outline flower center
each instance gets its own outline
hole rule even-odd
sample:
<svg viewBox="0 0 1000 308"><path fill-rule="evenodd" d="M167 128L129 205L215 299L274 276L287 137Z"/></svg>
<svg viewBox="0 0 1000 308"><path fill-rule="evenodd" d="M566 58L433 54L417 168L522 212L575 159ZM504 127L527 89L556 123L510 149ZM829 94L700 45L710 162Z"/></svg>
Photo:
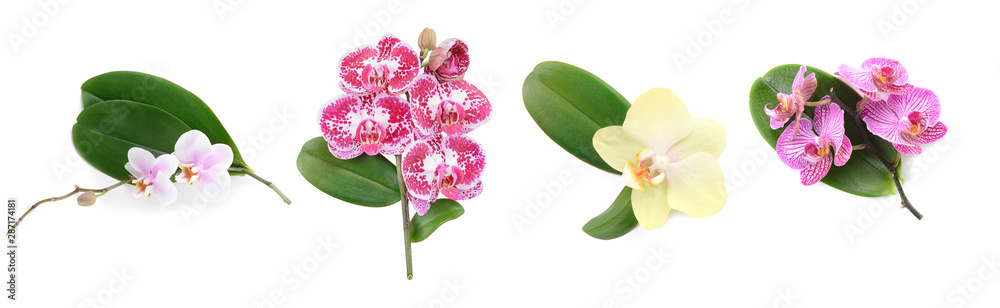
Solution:
<svg viewBox="0 0 1000 308"><path fill-rule="evenodd" d="M668 161L666 157L656 155L654 151L648 148L645 148L636 153L636 164L629 160L623 173L623 178L628 186L634 189L645 190L647 186L654 187L662 183L665 178L665 174L663 170Z"/></svg>
<svg viewBox="0 0 1000 308"><path fill-rule="evenodd" d="M461 105L449 100L445 100L440 104L439 117L439 121L444 132L450 135L459 134L462 127L460 122L464 119L465 113L464 109Z"/></svg>
<svg viewBox="0 0 1000 308"><path fill-rule="evenodd" d="M370 64L365 66L362 72L362 85L366 91L371 91L382 88L387 82L388 77L387 74L388 70L385 64L373 65Z"/></svg>
<svg viewBox="0 0 1000 308"><path fill-rule="evenodd" d="M442 191L454 188L461 180L461 171L458 167L445 164L442 164L437 167L436 173L437 177L437 182L438 186Z"/></svg>
<svg viewBox="0 0 1000 308"><path fill-rule="evenodd" d="M887 66L883 67L879 67L874 70L875 76L882 84L887 84L892 81L894 81L890 79L896 74L894 68Z"/></svg>
<svg viewBox="0 0 1000 308"><path fill-rule="evenodd" d="M381 150L381 142L385 135L385 130L380 124L371 119L366 119L361 122L356 131L356 138L364 152L369 155L375 155Z"/></svg>
<svg viewBox="0 0 1000 308"><path fill-rule="evenodd" d="M911 135L916 135L923 132L927 128L926 121L922 112L918 111L913 111L906 117L909 122L909 127L906 131Z"/></svg>
<svg viewBox="0 0 1000 308"><path fill-rule="evenodd" d="M458 68L456 63L457 59L449 53L446 59L438 69L438 72L444 74L449 74L449 75L458 73Z"/></svg>
<svg viewBox="0 0 1000 308"><path fill-rule="evenodd" d="M144 179L133 180L133 184L135 184L139 192L145 196L146 198L150 197L153 190L152 184L147 177L142 178Z"/></svg>
<svg viewBox="0 0 1000 308"><path fill-rule="evenodd" d="M194 184L200 180L200 167L196 166L193 162L189 164L180 164L181 169L181 173L179 177L177 181L184 180L189 184Z"/></svg>

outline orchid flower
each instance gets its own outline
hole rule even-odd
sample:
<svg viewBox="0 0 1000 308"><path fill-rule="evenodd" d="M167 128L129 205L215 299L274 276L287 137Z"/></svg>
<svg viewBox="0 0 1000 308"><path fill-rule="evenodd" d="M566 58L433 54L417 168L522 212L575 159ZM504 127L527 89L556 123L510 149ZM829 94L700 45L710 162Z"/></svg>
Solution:
<svg viewBox="0 0 1000 308"><path fill-rule="evenodd" d="M836 104L827 104L817 107L814 112L815 130L812 122L807 119L798 119L798 124L801 129L799 133L795 133L788 129L781 134L777 142L776 151L781 161L793 169L800 170L800 180L803 185L813 185L825 176L831 167L831 163L840 166L844 165L849 159L853 150L850 140L845 136L844 127L844 111ZM831 154L834 150L836 155Z"/></svg>
<svg viewBox="0 0 1000 308"><path fill-rule="evenodd" d="M836 73L837 77L853 87L861 94L869 99L870 102L877 101L883 101L888 99L889 95L901 95L909 93L914 87L907 83L908 79L908 75L906 70L898 61L886 58L871 58L864 61L860 69L852 68L846 65L841 65L838 72Z"/></svg>
<svg viewBox="0 0 1000 308"><path fill-rule="evenodd" d="M418 77L414 82L409 92L411 101L410 111L413 116L413 123L420 134L424 136L443 133L450 135L460 135L465 134L484 124L491 118L492 108L489 101L481 91L470 83L464 80L442 83L433 76L425 74Z"/></svg>
<svg viewBox="0 0 1000 308"><path fill-rule="evenodd" d="M941 138L947 133L947 127L939 121L940 111L940 104L938 98L932 91L922 88L916 88L904 95L890 95L886 101L870 102L860 116L872 133L892 143L895 148L902 154L911 156L920 154L922 150L919 144L928 144Z"/></svg>
<svg viewBox="0 0 1000 308"><path fill-rule="evenodd" d="M398 97L384 94L376 95L372 94L364 95L347 94L336 97L320 109L319 120L320 128L332 154L341 159L351 159L363 153L370 155L382 154L391 155L397 155L402 153L411 140L411 124L410 108L406 101Z"/></svg>
<svg viewBox="0 0 1000 308"><path fill-rule="evenodd" d="M801 66L794 79L792 87L792 94L778 93L777 96L779 103L773 110L765 106L765 113L771 117L770 125L772 129L778 129L784 126L787 121L794 115L793 123L798 123L808 99L812 96L817 87L817 80L814 73L805 76L807 66ZM829 101L829 96L824 96L821 101ZM799 126L795 125L793 132L797 132Z"/></svg>
<svg viewBox="0 0 1000 308"><path fill-rule="evenodd" d="M482 192L482 183L480 179L485 163L485 157L479 143L466 136L449 136L437 135L436 138L416 141L407 148L402 158L402 172L408 195L408 199L419 215L424 215L430 207L430 203L437 199L439 193L453 200L464 200L474 198Z"/></svg>
<svg viewBox="0 0 1000 308"><path fill-rule="evenodd" d="M627 112L622 126L611 126L599 129L593 138L593 144L597 152L606 163L622 173L625 185L632 188L631 202L636 219L645 229L656 229L664 224L671 209L675 209L694 217L710 216L720 211L726 202L727 197L723 172L716 160L725 148L725 132L718 122L708 119L694 119L682 101L670 89L654 88L639 96Z"/></svg>
<svg viewBox="0 0 1000 308"><path fill-rule="evenodd" d="M131 182L136 185L137 190L135 194L136 198L156 195L158 201L161 206L165 206L174 202L177 198L177 191L170 179L178 168L178 159L173 155L167 153L155 158L149 151L138 147L132 147L127 153L128 161L124 166L127 171L136 179Z"/></svg>
<svg viewBox="0 0 1000 308"><path fill-rule="evenodd" d="M408 45L392 35L387 34L378 42L377 46L365 46L347 54L340 60L340 70L341 86L346 92L359 94L372 93L376 94L385 92L391 95L397 95L406 91L419 72L420 65L417 53Z"/></svg>
<svg viewBox="0 0 1000 308"><path fill-rule="evenodd" d="M199 130L191 130L181 135L175 145L173 154L180 163L181 173L175 178L178 182L183 181L195 186L199 193L222 197L227 196L230 190L231 180L228 168L232 165L234 157L232 149L228 144L212 144L207 136Z"/></svg>
<svg viewBox="0 0 1000 308"><path fill-rule="evenodd" d="M469 61L468 46L461 40L455 38L451 38L443 41L431 52L428 64L425 68L425 73L434 75L442 82L448 82L462 80L469 67Z"/></svg>

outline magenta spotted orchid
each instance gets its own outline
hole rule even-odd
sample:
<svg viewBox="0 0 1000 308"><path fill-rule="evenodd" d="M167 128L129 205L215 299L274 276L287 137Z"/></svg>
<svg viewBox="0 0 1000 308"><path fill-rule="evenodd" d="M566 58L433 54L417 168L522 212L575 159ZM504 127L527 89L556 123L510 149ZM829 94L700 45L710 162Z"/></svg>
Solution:
<svg viewBox="0 0 1000 308"><path fill-rule="evenodd" d="M800 170L800 180L803 185L813 185L825 176L831 168L831 164L842 167L849 159L853 150L851 142L845 135L843 110L837 104L826 104L816 108L814 112L814 123L807 119L798 120L800 129L797 134L787 128L778 139L776 147L777 153L781 161L794 170Z"/></svg>
<svg viewBox="0 0 1000 308"><path fill-rule="evenodd" d="M380 40L376 46L365 46L349 53L340 60L340 68L341 88L347 92L361 94L378 94L384 92L390 95L397 95L406 91L415 77L419 74L420 64L416 51L396 37L387 34Z"/></svg>
<svg viewBox="0 0 1000 308"><path fill-rule="evenodd" d="M412 141L411 131L412 123L409 104L400 97L383 94L367 94L363 95L351 94L347 94L336 97L329 102L320 110L319 121L320 128L332 154L341 159L351 159L363 153L370 155L384 154L389 155L395 155L402 154L407 145Z"/></svg>
<svg viewBox="0 0 1000 308"><path fill-rule="evenodd" d="M403 155L402 166L403 177L407 187L409 201L419 215L425 215L431 203L438 198L439 193L453 200L466 200L478 196L482 191L482 183L480 179L485 163L485 157L479 143L466 136L440 136L433 139L416 141L406 151Z"/></svg>
<svg viewBox="0 0 1000 308"><path fill-rule="evenodd" d="M179 163L176 156L169 154L163 154L158 157L154 157L148 150L137 147L133 147L127 152L128 159L128 163L123 166L131 175L135 179L131 181L136 187L135 198L147 198L155 195L160 205L165 206L175 202L178 196L177 190L170 178L172 177L178 168Z"/></svg>
<svg viewBox="0 0 1000 308"><path fill-rule="evenodd" d="M940 115L940 104L936 95L930 90L918 87L904 95L890 95L886 101L869 102L861 114L861 119L865 122L872 133L892 143L895 148L902 154L911 156L920 154L922 150L919 144L926 144L936 141L944 136L948 128L938 120Z"/></svg>
<svg viewBox="0 0 1000 308"><path fill-rule="evenodd" d="M425 74L417 78L409 92L411 101L410 108L415 128L422 136L426 136L444 133L450 135L459 135L466 134L487 122L492 114L492 108L488 99L477 87L464 80L443 83L433 76Z"/></svg>
<svg viewBox="0 0 1000 308"><path fill-rule="evenodd" d="M432 74L443 82L462 80L469 67L469 59L468 46L461 40L455 38L451 38L443 41L434 48L431 52L428 64L425 68L425 73Z"/></svg>
<svg viewBox="0 0 1000 308"><path fill-rule="evenodd" d="M808 100L813 94L817 87L817 82L815 73L805 76L807 66L801 66L793 81L791 94L778 93L777 97L779 104L772 109L765 105L765 112L770 118L770 125L772 129L778 129L784 126L786 122L794 116L794 127L793 132L798 131L798 120L800 119ZM830 96L826 96L820 101L828 101Z"/></svg>
<svg viewBox="0 0 1000 308"><path fill-rule="evenodd" d="M836 74L839 78L853 87L870 101L884 101L888 99L890 95L901 95L909 93L914 87L908 83L908 74L906 70L898 61L885 58L870 58L863 62L860 69L853 68L842 64Z"/></svg>

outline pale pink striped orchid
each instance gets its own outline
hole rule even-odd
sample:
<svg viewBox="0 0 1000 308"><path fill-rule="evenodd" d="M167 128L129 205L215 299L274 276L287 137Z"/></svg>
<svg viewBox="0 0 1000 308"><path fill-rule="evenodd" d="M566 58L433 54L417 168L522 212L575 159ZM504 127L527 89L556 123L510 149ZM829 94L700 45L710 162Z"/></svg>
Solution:
<svg viewBox="0 0 1000 308"><path fill-rule="evenodd" d="M387 34L378 42L377 46L364 46L344 56L340 62L340 68L341 88L350 93L363 94L371 93L376 94L385 92L391 95L397 95L405 92L419 73L420 69L420 61L416 52L411 47L392 35Z"/></svg>
<svg viewBox="0 0 1000 308"><path fill-rule="evenodd" d="M928 144L941 138L947 133L947 128L939 119L941 110L938 98L932 91L922 88L916 88L904 95L889 95L887 101L869 102L860 116L872 133L892 143L895 148L902 154L911 156L920 154L922 150L919 144Z"/></svg>
<svg viewBox="0 0 1000 308"><path fill-rule="evenodd" d="M412 139L411 133L412 127L409 106L407 102L397 96L382 94L369 94L363 95L347 94L336 97L320 109L319 120L320 128L332 154L341 159L351 159L363 153L370 155L384 154L389 155L397 155L402 153Z"/></svg>
<svg viewBox="0 0 1000 308"><path fill-rule="evenodd" d="M776 151L781 161L794 170L800 170L800 180L803 185L813 185L827 175L832 165L843 166L849 159L853 150L850 140L845 136L844 127L844 111L836 104L831 103L816 107L814 114L815 124L807 119L798 119L799 132L795 133L790 129L786 129L780 136L777 142Z"/></svg>
<svg viewBox="0 0 1000 308"><path fill-rule="evenodd" d="M408 147L402 158L402 171L410 203L419 215L424 215L430 207L430 203L436 200L440 193L452 200L466 200L478 196L482 191L482 183L480 179L485 163L485 157L479 143L469 137L460 135L454 136L437 135L426 140L418 140Z"/></svg>

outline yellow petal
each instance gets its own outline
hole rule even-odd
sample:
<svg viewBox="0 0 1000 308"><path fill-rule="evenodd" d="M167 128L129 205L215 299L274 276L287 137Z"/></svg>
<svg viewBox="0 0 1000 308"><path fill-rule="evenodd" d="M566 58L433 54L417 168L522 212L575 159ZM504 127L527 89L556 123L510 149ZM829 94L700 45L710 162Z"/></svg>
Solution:
<svg viewBox="0 0 1000 308"><path fill-rule="evenodd" d="M654 88L640 95L628 110L623 126L624 131L641 143L661 154L665 153L672 146L689 135L692 129L693 121L689 111L683 103L671 90L663 88Z"/></svg>
<svg viewBox="0 0 1000 308"><path fill-rule="evenodd" d="M609 126L601 129L596 132L593 138L593 146L602 159L612 167L621 172L628 161L634 160L637 154L644 146L639 142L625 133L621 126Z"/></svg>
<svg viewBox="0 0 1000 308"><path fill-rule="evenodd" d="M666 186L670 193L667 199L671 207L694 217L704 217L712 215L720 211L726 203L727 197L724 175L720 166L713 156L704 152L698 152L679 162L668 164L665 169L667 175Z"/></svg>
<svg viewBox="0 0 1000 308"><path fill-rule="evenodd" d="M626 186L631 188L640 190L644 190L645 188L644 176L640 172L639 168L634 164L630 161L628 161L623 171L622 172L622 176Z"/></svg>
<svg viewBox="0 0 1000 308"><path fill-rule="evenodd" d="M658 228L664 224L669 214L671 208L668 203L667 185L660 185L649 187L645 190L632 190L631 200L634 214L640 225L649 230Z"/></svg>
<svg viewBox="0 0 1000 308"><path fill-rule="evenodd" d="M722 126L716 121L709 119L700 118L694 119L692 131L687 137L671 147L668 153L668 157L675 161L679 161L684 159L697 152L705 152L717 158L721 155L725 148L726 144L726 135Z"/></svg>

